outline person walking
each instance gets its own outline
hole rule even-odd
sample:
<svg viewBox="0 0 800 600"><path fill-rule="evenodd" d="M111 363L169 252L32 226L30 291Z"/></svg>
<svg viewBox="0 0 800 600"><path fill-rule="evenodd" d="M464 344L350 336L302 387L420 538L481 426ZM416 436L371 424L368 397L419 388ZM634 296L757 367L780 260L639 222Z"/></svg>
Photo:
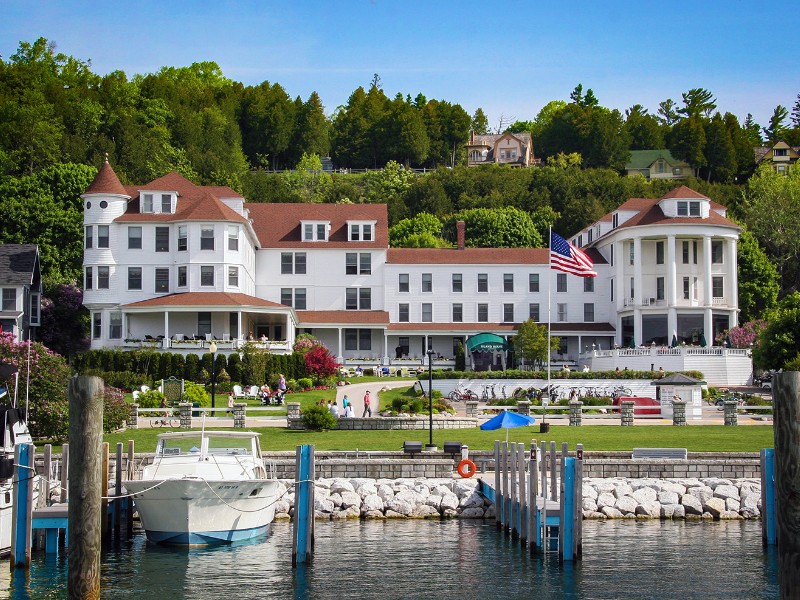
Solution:
<svg viewBox="0 0 800 600"><path fill-rule="evenodd" d="M344 394L342 401L342 407L346 414L347 410L347 409L350 404L349 398L348 398L347 394Z"/></svg>
<svg viewBox="0 0 800 600"><path fill-rule="evenodd" d="M362 418L369 416L370 417L372 416L371 405L371 399L370 392L371 391L367 390L364 397L364 412L363 410Z"/></svg>

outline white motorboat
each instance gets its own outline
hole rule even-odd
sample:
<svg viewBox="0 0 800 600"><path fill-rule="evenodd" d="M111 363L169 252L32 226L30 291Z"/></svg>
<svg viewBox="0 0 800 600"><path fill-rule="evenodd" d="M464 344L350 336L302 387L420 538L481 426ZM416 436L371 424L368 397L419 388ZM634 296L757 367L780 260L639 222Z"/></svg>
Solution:
<svg viewBox="0 0 800 600"><path fill-rule="evenodd" d="M0 555L9 553L11 549L12 516L13 508L13 484L12 480L14 468L15 446L22 443L33 443L24 418L24 411L9 405L0 405ZM38 475L33 482L34 498L34 507L38 499ZM0 388L0 398L6 396Z"/></svg>
<svg viewBox="0 0 800 600"><path fill-rule="evenodd" d="M130 492L149 541L165 544L190 545L204 545L235 542L266 534L274 515L279 485L276 480L268 478L261 456L258 432L226 431L193 431L159 433L154 462L143 469L142 479L125 481L125 488Z"/></svg>

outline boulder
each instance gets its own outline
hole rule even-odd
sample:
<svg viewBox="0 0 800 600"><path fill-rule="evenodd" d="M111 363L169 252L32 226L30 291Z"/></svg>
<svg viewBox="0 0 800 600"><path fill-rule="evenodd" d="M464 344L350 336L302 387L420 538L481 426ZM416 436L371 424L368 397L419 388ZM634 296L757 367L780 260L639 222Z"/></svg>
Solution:
<svg viewBox="0 0 800 600"><path fill-rule="evenodd" d="M603 506L600 512L608 518L621 518L624 514L612 506Z"/></svg>
<svg viewBox="0 0 800 600"><path fill-rule="evenodd" d="M725 498L725 505L726 511L734 511L738 513L740 509L741 505L740 500L731 498Z"/></svg>
<svg viewBox="0 0 800 600"><path fill-rule="evenodd" d="M628 514L635 514L638 504L634 498L630 496L623 496L618 498L613 507L619 510L623 515Z"/></svg>
<svg viewBox="0 0 800 600"><path fill-rule="evenodd" d="M351 506L340 510L335 510L332 514L332 519L356 519L360 517L360 509L355 506Z"/></svg>
<svg viewBox="0 0 800 600"><path fill-rule="evenodd" d="M320 497L315 495L315 499L314 506L315 512L332 513L335 507L334 502L326 497Z"/></svg>
<svg viewBox="0 0 800 600"><path fill-rule="evenodd" d="M760 493L748 492L741 497L739 512L744 518L755 518L760 516L761 512L759 508L761 500Z"/></svg>
<svg viewBox="0 0 800 600"><path fill-rule="evenodd" d="M479 507L481 508L481 512L483 512L484 499L482 495L477 491L473 490L471 494L465 496L460 500L459 505L462 509L468 508Z"/></svg>
<svg viewBox="0 0 800 600"><path fill-rule="evenodd" d="M448 493L443 496L440 503L440 507L441 511L451 510L455 511L459 505L459 501L457 496L452 493Z"/></svg>
<svg viewBox="0 0 800 600"><path fill-rule="evenodd" d="M448 493L452 493L453 490L452 485L440 484L431 489L431 493L436 495L443 496Z"/></svg>
<svg viewBox="0 0 800 600"><path fill-rule="evenodd" d="M424 504L424 497L417 492L412 489L408 489L399 491L395 495L394 500L399 501L403 501L408 503L413 506L419 504Z"/></svg>
<svg viewBox="0 0 800 600"><path fill-rule="evenodd" d="M584 483L582 486L582 495L584 499L588 498L592 499L596 499L598 496L598 491L592 486Z"/></svg>
<svg viewBox="0 0 800 600"><path fill-rule="evenodd" d="M719 518L722 520L741 520L744 518L736 511L725 510L721 513Z"/></svg>
<svg viewBox="0 0 800 600"><path fill-rule="evenodd" d="M600 512L595 512L589 511L583 513L584 518L588 520L602 520L607 518L607 516Z"/></svg>
<svg viewBox="0 0 800 600"><path fill-rule="evenodd" d="M371 494L377 494L377 486L372 482L367 481L360 484L356 489L357 493L363 498Z"/></svg>
<svg viewBox="0 0 800 600"><path fill-rule="evenodd" d="M404 518L410 515L399 513L393 510L387 509L384 516L387 518Z"/></svg>
<svg viewBox="0 0 800 600"><path fill-rule="evenodd" d="M363 514L366 514L372 511L378 511L382 513L385 507L383 499L379 495L375 494L370 494L364 498L361 508Z"/></svg>
<svg viewBox="0 0 800 600"><path fill-rule="evenodd" d="M331 501L335 507L340 507L342 504L342 499L340 494L339 493L335 493L328 496L327 499ZM359 505L360 503L360 497L359 499Z"/></svg>
<svg viewBox="0 0 800 600"><path fill-rule="evenodd" d="M395 497L385 505L387 508L386 513L388 518L390 512L394 512L404 516L411 516L415 505L410 502Z"/></svg>
<svg viewBox="0 0 800 600"><path fill-rule="evenodd" d="M345 491L341 493L341 505L343 508L354 507L359 508L362 503L362 499L360 495L355 492Z"/></svg>
<svg viewBox="0 0 800 600"><path fill-rule="evenodd" d="M382 484L378 486L377 493L383 500L385 502L386 502L394 498L395 493L393 488L386 484Z"/></svg>
<svg viewBox="0 0 800 600"><path fill-rule="evenodd" d="M646 503L653 502L657 500L657 494L656 490L650 487L641 487L638 489L634 490L631 496L641 505Z"/></svg>
<svg viewBox="0 0 800 600"><path fill-rule="evenodd" d="M635 512L636 516L646 516L650 518L659 518L661 515L661 504L655 500L651 500L643 503L636 507Z"/></svg>
<svg viewBox="0 0 800 600"><path fill-rule="evenodd" d="M379 511L373 510L363 513L362 515L364 519L384 519L385 516L382 510Z"/></svg>
<svg viewBox="0 0 800 600"><path fill-rule="evenodd" d="M441 513L443 517L448 518L453 518L458 516L457 511L454 509L444 509Z"/></svg>
<svg viewBox="0 0 800 600"><path fill-rule="evenodd" d="M585 512L597 512L598 510L597 502L594 499L583 497L582 510Z"/></svg>
<svg viewBox="0 0 800 600"><path fill-rule="evenodd" d="M630 496L633 491L632 487L626 482L622 482L616 486L612 492L617 499L621 498L625 496Z"/></svg>
<svg viewBox="0 0 800 600"><path fill-rule="evenodd" d="M422 484L418 484L413 487L413 491L417 493L423 499L430 495L430 488L426 485Z"/></svg>
<svg viewBox="0 0 800 600"><path fill-rule="evenodd" d="M671 504L662 504L661 506L660 517L663 519L671 519L676 517L676 507L681 506L676 503Z"/></svg>
<svg viewBox="0 0 800 600"><path fill-rule="evenodd" d="M724 500L729 498L739 500L740 496L739 490L736 486L728 484L719 484L714 489L714 497L718 498L722 498Z"/></svg>
<svg viewBox="0 0 800 600"><path fill-rule="evenodd" d="M425 500L425 504L434 508L438 510L441 505L442 496L431 494Z"/></svg>
<svg viewBox="0 0 800 600"><path fill-rule="evenodd" d="M275 502L275 514L281 513L285 513L288 515L290 508L289 502L284 499L280 499Z"/></svg>
<svg viewBox="0 0 800 600"><path fill-rule="evenodd" d="M459 514L459 518L468 519L483 519L485 511L482 507L469 507L462 510Z"/></svg>
<svg viewBox="0 0 800 600"><path fill-rule="evenodd" d="M495 509L495 505L494 504L490 504L485 510L484 514L484 518L489 519L494 519L496 515Z"/></svg>
<svg viewBox="0 0 800 600"><path fill-rule="evenodd" d="M331 493L340 493L344 491L354 492L355 490L354 486L348 480L340 479L335 479L330 487Z"/></svg>
<svg viewBox="0 0 800 600"><path fill-rule="evenodd" d="M412 516L425 518L434 516L439 518L439 511L433 507L429 506L425 504L420 504L413 508Z"/></svg>
<svg viewBox="0 0 800 600"><path fill-rule="evenodd" d="M660 489L663 491L674 492L681 496L686 493L686 486L674 481L670 480L665 481L661 482Z"/></svg>
<svg viewBox="0 0 800 600"><path fill-rule="evenodd" d="M704 512L708 512L712 515L714 519L719 519L721 514L726 510L725 501L721 498L712 497L707 500L703 505Z"/></svg>
<svg viewBox="0 0 800 600"><path fill-rule="evenodd" d="M703 506L700 500L695 496L689 493L687 493L681 497L681 505L684 507L686 515L702 515L703 509L702 511Z"/></svg>
<svg viewBox="0 0 800 600"><path fill-rule="evenodd" d="M710 487L704 486L700 486L687 489L687 494L692 496L698 499L701 504L703 504L713 497L713 491Z"/></svg>
<svg viewBox="0 0 800 600"><path fill-rule="evenodd" d="M677 492L664 490L658 493L657 499L662 505L666 504L671 505L679 504L680 500L680 496Z"/></svg>
<svg viewBox="0 0 800 600"><path fill-rule="evenodd" d="M597 505L601 510L605 506L611 506L613 507L616 501L616 497L612 494L608 492L603 492L598 495L597 500Z"/></svg>

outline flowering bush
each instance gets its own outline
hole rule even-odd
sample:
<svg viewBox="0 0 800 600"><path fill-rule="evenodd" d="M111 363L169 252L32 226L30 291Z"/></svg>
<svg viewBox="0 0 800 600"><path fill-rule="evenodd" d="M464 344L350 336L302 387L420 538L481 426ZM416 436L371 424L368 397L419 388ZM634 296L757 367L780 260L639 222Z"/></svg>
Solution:
<svg viewBox="0 0 800 600"><path fill-rule="evenodd" d="M311 334L303 333L297 336L295 344L293 346L293 351L301 354L305 354L311 350L320 346L324 347L320 341Z"/></svg>
<svg viewBox="0 0 800 600"><path fill-rule="evenodd" d="M15 365L18 371L19 391L18 406L23 407L26 396L25 385L28 384L27 396L29 404L29 428L33 436L61 440L66 439L68 432L68 418L69 406L67 394L67 387L70 371L63 357L51 351L39 342L18 342L12 333L3 331L0 335L0 362ZM10 391L14 389L13 380L8 382Z"/></svg>
<svg viewBox="0 0 800 600"><path fill-rule="evenodd" d="M304 357L307 373L318 378L326 378L331 377L336 374L337 370L340 366L325 346L317 346L306 353Z"/></svg>
<svg viewBox="0 0 800 600"><path fill-rule="evenodd" d="M103 432L110 433L118 430L123 427L127 419L129 411L128 405L125 401L122 390L107 385L105 387L103 401Z"/></svg>
<svg viewBox="0 0 800 600"><path fill-rule="evenodd" d="M748 348L757 344L758 335L767 327L767 322L763 320L756 320L748 322L724 332L717 336L716 340L720 345L729 340L732 348Z"/></svg>

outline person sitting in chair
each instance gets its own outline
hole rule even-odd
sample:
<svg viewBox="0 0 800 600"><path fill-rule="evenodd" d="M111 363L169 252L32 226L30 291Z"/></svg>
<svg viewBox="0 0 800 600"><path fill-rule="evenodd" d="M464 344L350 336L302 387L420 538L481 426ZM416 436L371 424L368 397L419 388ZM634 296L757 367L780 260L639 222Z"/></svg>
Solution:
<svg viewBox="0 0 800 600"><path fill-rule="evenodd" d="M363 376L363 370L360 365L355 368L355 376L359 377L362 376Z"/></svg>

